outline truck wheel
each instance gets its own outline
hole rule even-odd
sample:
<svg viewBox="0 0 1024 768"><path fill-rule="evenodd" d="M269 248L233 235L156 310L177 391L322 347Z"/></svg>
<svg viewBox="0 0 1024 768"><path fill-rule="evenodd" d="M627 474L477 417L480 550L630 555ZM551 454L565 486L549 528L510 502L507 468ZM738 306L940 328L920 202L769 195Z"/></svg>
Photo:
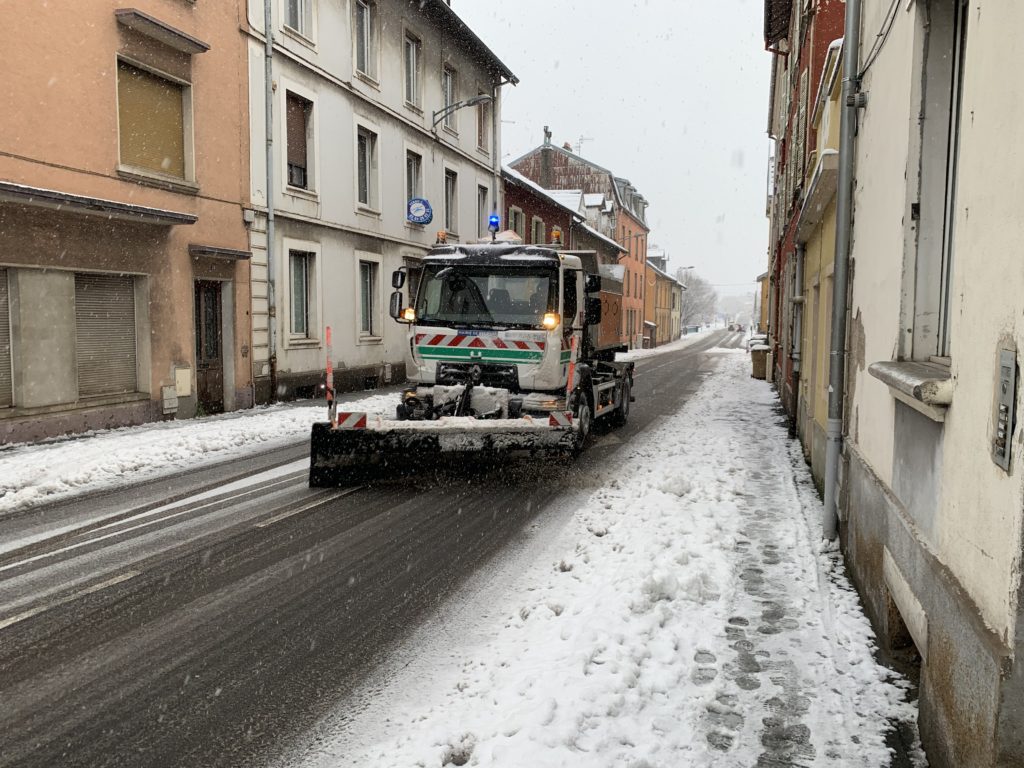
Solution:
<svg viewBox="0 0 1024 768"><path fill-rule="evenodd" d="M623 427L628 421L630 408L631 388L628 378L623 384L621 394L622 401L620 406L611 416L610 421L614 427Z"/></svg>
<svg viewBox="0 0 1024 768"><path fill-rule="evenodd" d="M592 423L592 411L589 397L584 396L580 404L575 418L578 424L578 430L575 449L577 455L583 451L590 434Z"/></svg>

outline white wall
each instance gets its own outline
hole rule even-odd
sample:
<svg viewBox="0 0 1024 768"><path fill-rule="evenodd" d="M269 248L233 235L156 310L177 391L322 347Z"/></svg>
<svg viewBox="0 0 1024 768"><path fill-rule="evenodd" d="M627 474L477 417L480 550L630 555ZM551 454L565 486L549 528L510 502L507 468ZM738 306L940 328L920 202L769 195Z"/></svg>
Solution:
<svg viewBox="0 0 1024 768"><path fill-rule="evenodd" d="M970 11L961 131L961 146L952 295L951 358L956 387L945 430L946 475L943 493L941 551L949 553L955 571L976 596L988 621L1006 638L1012 641L1012 626L1004 616L1015 607L1020 568L1022 499L1024 494L1020 464L1024 454L1019 426L1013 437L1013 456L1009 475L995 465L989 457L993 437L998 349L1003 344L1024 346L1024 272L1019 268L1019 248L1024 239L1024 225L1020 213L1024 198L1024 150L1016 140L1024 113L1024 82L1006 75L1024 55L1024 46L1018 36L1005 33L1024 24L1024 6L1015 3L994 5ZM1021 419L1021 388L1018 384L1018 423Z"/></svg>
<svg viewBox="0 0 1024 768"><path fill-rule="evenodd" d="M862 111L856 146L855 216L852 251L855 266L849 332L852 353L847 364L848 384L855 395L850 405L849 433L883 483L892 484L894 401L887 387L866 371L871 362L893 359L900 330L905 224L910 224L907 179L909 171L909 137L918 124L911 102L913 34L911 15L900 13L883 52L866 75L863 88L870 92L870 107ZM864 4L865 31L871 29L871 21L879 12L880 0L868 0Z"/></svg>
<svg viewBox="0 0 1024 768"><path fill-rule="evenodd" d="M1018 253L1024 230L1019 212L1024 201L1024 151L1014 139L1024 114L1024 84L1009 75L1023 52L1021 40L1004 32L1024 25L1024 5L1002 4L970 9L962 112L951 310L951 368L955 391L941 433L941 482L929 531L917 531L924 544L949 568L978 606L986 623L1011 643L1020 566L1022 500L1024 495L1019 464L1024 453L1019 426L1013 436L1014 458L1008 475L989 458L993 436L998 348L1004 344L1020 347L1024 341L1024 272L1019 267ZM866 373L867 364L911 354L912 346L904 337L913 325L916 271L920 269L911 204L918 200L917 178L920 90L921 2L906 11L900 9L886 46L863 82L870 99L862 113L857 141L852 308L850 330L852 351L847 374L853 389L851 439L883 482L892 486L894 454L894 400L887 387ZM864 34L867 47L888 0L865 0ZM863 360L855 359L862 336Z"/></svg>

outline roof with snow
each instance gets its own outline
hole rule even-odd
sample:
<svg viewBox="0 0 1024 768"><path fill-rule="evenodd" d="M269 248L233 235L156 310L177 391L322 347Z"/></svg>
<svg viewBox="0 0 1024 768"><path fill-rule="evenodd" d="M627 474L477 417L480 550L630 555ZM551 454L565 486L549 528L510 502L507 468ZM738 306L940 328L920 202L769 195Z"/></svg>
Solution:
<svg viewBox="0 0 1024 768"><path fill-rule="evenodd" d="M618 177L611 171L573 152L571 148L561 147L546 141L545 143L529 151L510 163L513 166L542 151L550 151L561 154L575 161L583 164L603 174L607 174L611 183L611 190L619 205L646 227L646 209L649 203L628 180L622 177ZM607 203L605 211L610 211L611 207Z"/></svg>
<svg viewBox="0 0 1024 768"><path fill-rule="evenodd" d="M602 234L588 225L584 223L581 227L585 232L608 245L612 246L619 251L623 253L629 252L627 251L629 250L614 240Z"/></svg>
<svg viewBox="0 0 1024 768"><path fill-rule="evenodd" d="M683 284L678 280L657 267L648 261L647 266L651 269L657 274L664 278L669 280L677 285L682 286Z"/></svg>
<svg viewBox="0 0 1024 768"><path fill-rule="evenodd" d="M582 190L547 190L547 194L553 199L566 207L574 210L578 212L580 209L583 195Z"/></svg>
<svg viewBox="0 0 1024 768"><path fill-rule="evenodd" d="M574 208L565 204L555 197L552 190L548 190L542 187L538 184L509 166L502 166L502 175L506 180L525 188L528 189L535 194L544 198L551 203L563 209L568 213L571 214L576 221L581 221L585 218L580 212L578 208Z"/></svg>
<svg viewBox="0 0 1024 768"><path fill-rule="evenodd" d="M602 193L588 193L584 195L584 205L587 207L603 206L605 202L605 195Z"/></svg>
<svg viewBox="0 0 1024 768"><path fill-rule="evenodd" d="M602 277L621 282L624 281L625 271L625 266L621 264L599 264L599 273Z"/></svg>

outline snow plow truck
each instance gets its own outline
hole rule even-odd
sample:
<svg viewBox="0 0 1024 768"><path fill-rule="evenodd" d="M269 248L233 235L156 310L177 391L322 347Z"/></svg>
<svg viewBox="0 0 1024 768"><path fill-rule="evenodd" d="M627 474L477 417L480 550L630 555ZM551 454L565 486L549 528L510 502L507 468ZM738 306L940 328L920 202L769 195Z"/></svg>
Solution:
<svg viewBox="0 0 1024 768"><path fill-rule="evenodd" d="M571 253L548 247L492 242L481 245L436 245L424 258L412 301L406 302L402 292L409 274L405 268L393 272L389 315L408 327L405 351L407 379L392 419L365 413L338 412L334 396L330 358L327 367L328 420L312 426L309 486L318 487L355 482L369 470L391 474L405 466L433 462L447 455L468 459L580 453L597 419L619 427L627 422L632 398L634 363L615 361L615 352L624 350L617 333L618 322L602 324L602 286L595 254Z"/></svg>

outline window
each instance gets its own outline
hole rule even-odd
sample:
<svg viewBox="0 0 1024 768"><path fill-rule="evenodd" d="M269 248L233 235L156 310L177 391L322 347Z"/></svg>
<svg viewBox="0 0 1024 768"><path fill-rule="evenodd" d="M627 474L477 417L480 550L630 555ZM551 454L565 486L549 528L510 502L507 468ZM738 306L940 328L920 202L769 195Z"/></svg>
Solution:
<svg viewBox="0 0 1024 768"><path fill-rule="evenodd" d="M405 90L405 102L415 106L420 106L420 54L421 44L419 39L407 32L404 42Z"/></svg>
<svg viewBox="0 0 1024 768"><path fill-rule="evenodd" d="M490 215L489 198L489 191L487 187L482 186L478 186L478 198L477 202L478 214L478 237L486 237L489 232L489 219Z"/></svg>
<svg viewBox="0 0 1024 768"><path fill-rule="evenodd" d="M545 222L538 217L533 217L531 224L531 242L534 244L544 244L546 241L546 233Z"/></svg>
<svg viewBox="0 0 1024 768"><path fill-rule="evenodd" d="M490 102L485 102L477 105L477 148L485 152L489 152L490 122L491 124L491 106Z"/></svg>
<svg viewBox="0 0 1024 768"><path fill-rule="evenodd" d="M570 327L575 325L578 310L577 299L577 291L579 276L579 271L564 271L563 296L562 313L566 326Z"/></svg>
<svg viewBox="0 0 1024 768"><path fill-rule="evenodd" d="M442 72L443 107L448 108L457 102L456 86L456 72L448 66L444 66ZM443 122L443 126L452 131L456 131L455 116L454 110L445 116Z"/></svg>
<svg viewBox="0 0 1024 768"><path fill-rule="evenodd" d="M357 199L360 204L374 209L378 208L377 157L377 134L361 126L357 129Z"/></svg>
<svg viewBox="0 0 1024 768"><path fill-rule="evenodd" d="M949 356L949 331L951 278L954 267L954 245L959 146L967 17L967 0L933 0L927 8L920 8L920 12L928 14L928 33L925 37L923 100L921 107L920 214L914 307L913 359L926 360L932 355Z"/></svg>
<svg viewBox="0 0 1024 768"><path fill-rule="evenodd" d="M313 0L285 0L285 26L307 38L313 38Z"/></svg>
<svg viewBox="0 0 1024 768"><path fill-rule="evenodd" d="M376 299L378 266L375 262L359 261L360 279L360 334L366 336L378 336L379 332L375 315L377 307Z"/></svg>
<svg viewBox="0 0 1024 768"><path fill-rule="evenodd" d="M963 68L965 53L968 3L964 0L957 0L956 5L952 45L953 49L951 80L951 100L947 146L947 157L945 183L945 200L943 226L943 243L941 277L939 355L948 357L950 350L949 339L950 295L953 261L956 197L959 158L960 128L963 88Z"/></svg>
<svg viewBox="0 0 1024 768"><path fill-rule="evenodd" d="M313 273L315 253L291 250L289 254L291 295L290 330L291 337L311 338L310 308L312 304L312 297Z"/></svg>
<svg viewBox="0 0 1024 768"><path fill-rule="evenodd" d="M406 151L406 195L407 201L422 196L422 157L418 154L411 151Z"/></svg>
<svg viewBox="0 0 1024 768"><path fill-rule="evenodd" d="M286 95L287 170L287 185L299 189L311 189L310 158L309 148L312 129L312 102L289 91Z"/></svg>
<svg viewBox="0 0 1024 768"><path fill-rule="evenodd" d="M75 274L75 352L79 397L134 392L137 388L135 301L134 278L121 274Z"/></svg>
<svg viewBox="0 0 1024 768"><path fill-rule="evenodd" d="M355 38L356 71L375 80L377 75L376 70L377 51L376 46L376 8L374 4L365 0L356 0L355 7L355 19L354 30Z"/></svg>
<svg viewBox="0 0 1024 768"><path fill-rule="evenodd" d="M187 165L186 151L187 117L188 87L134 66L123 61L118 61L117 79L120 158L122 164L183 179L190 178L191 172Z"/></svg>
<svg viewBox="0 0 1024 768"><path fill-rule="evenodd" d="M445 230L448 232L458 232L458 227L457 209L458 203L458 192L457 187L458 177L456 172L449 169L445 169L444 190L444 201L445 205L444 218Z"/></svg>
<svg viewBox="0 0 1024 768"><path fill-rule="evenodd" d="M523 211L519 208L513 206L509 208L508 217L508 228L518 234L520 238L525 239L525 219Z"/></svg>

